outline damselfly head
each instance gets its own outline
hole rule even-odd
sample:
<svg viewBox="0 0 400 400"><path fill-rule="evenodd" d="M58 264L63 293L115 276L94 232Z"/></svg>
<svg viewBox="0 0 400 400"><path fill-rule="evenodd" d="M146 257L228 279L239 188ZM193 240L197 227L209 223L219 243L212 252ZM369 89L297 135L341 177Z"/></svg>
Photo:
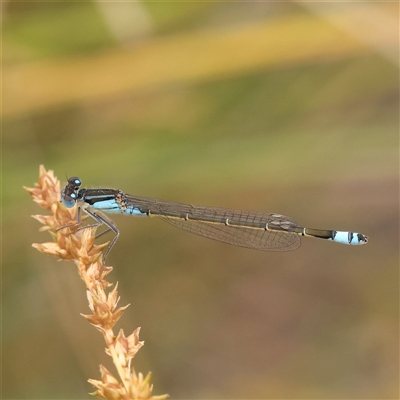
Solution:
<svg viewBox="0 0 400 400"><path fill-rule="evenodd" d="M80 179L77 177L71 177L70 179L69 177L67 184L61 193L61 200L64 206L68 208L72 208L76 203L78 195L77 192L82 183Z"/></svg>

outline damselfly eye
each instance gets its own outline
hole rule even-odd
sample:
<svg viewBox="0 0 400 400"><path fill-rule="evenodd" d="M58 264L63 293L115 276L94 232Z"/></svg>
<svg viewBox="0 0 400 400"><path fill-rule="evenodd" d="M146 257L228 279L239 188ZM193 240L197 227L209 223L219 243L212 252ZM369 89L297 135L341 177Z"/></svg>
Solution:
<svg viewBox="0 0 400 400"><path fill-rule="evenodd" d="M80 179L77 177L72 177L68 179L68 186L71 186L75 188L76 189L80 187L82 183Z"/></svg>
<svg viewBox="0 0 400 400"><path fill-rule="evenodd" d="M63 205L68 208L72 208L76 203L76 193L72 192L73 193L66 193L64 190L61 197L61 198Z"/></svg>

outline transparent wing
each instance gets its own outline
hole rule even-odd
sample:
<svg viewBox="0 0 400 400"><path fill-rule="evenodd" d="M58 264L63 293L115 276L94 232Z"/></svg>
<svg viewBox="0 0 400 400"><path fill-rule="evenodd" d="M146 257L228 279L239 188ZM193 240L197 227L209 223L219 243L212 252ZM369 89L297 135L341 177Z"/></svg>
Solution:
<svg viewBox="0 0 400 400"><path fill-rule="evenodd" d="M301 242L299 234L302 228L293 220L285 216L277 214L272 214L250 211L235 210L178 203L151 198L125 195L123 199L128 214L135 210L155 216L172 225L188 232L233 245L259 250L282 251L294 250L300 246Z"/></svg>
<svg viewBox="0 0 400 400"><path fill-rule="evenodd" d="M172 218L165 215L157 215L160 219L174 226L189 232L195 234L219 241L237 246L260 250L279 251L288 251L297 249L301 243L301 239L296 233L284 231L271 231L258 228L241 227L226 225L219 223L213 223L190 219L186 220L182 219Z"/></svg>

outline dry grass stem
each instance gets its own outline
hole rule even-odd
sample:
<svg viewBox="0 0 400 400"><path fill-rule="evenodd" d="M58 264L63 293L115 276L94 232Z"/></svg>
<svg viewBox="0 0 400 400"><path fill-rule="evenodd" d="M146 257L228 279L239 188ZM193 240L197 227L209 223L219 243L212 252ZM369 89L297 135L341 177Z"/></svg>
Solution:
<svg viewBox="0 0 400 400"><path fill-rule="evenodd" d="M145 378L141 373L136 374L131 362L144 343L139 340L140 327L126 337L122 328L116 336L113 331L114 326L129 305L117 307L119 298L116 285L107 295L106 290L111 284L106 279L107 275L112 271L112 267L104 266L102 260L102 250L107 247L107 243L99 245L94 244L96 228L90 228L78 230L79 226L74 226L58 230L77 221L77 206L70 209L65 208L60 201L60 183L51 170L47 171L41 165L39 179L34 188L23 187L32 195L34 201L47 210L51 211L51 215L38 215L32 216L44 225L39 231L49 231L53 238L52 242L32 245L41 252L66 260L71 260L77 265L79 274L86 286L89 305L92 314L83 316L103 334L106 344L106 353L111 357L119 375L119 380L110 373L104 366L100 365L101 380L87 380L98 389L92 394L104 399L148 399L161 400L166 399L168 395L152 396L153 386L150 382L151 376L150 372Z"/></svg>

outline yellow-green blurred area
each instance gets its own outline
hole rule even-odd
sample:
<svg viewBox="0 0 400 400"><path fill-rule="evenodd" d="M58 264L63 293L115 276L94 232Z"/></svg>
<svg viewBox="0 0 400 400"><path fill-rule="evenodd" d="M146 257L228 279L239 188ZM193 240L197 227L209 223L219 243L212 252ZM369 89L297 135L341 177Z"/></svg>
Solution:
<svg viewBox="0 0 400 400"><path fill-rule="evenodd" d="M99 379L99 363L115 373L101 336L79 313L89 314L85 291L74 265L38 253L31 245L52 240L29 215L43 213L21 186L33 186L41 163L53 170L65 185L66 177L79 176L86 187L116 187L130 194L196 204L286 214L304 227L357 231L370 237L366 246L347 246L306 237L296 252L262 252L238 248L191 235L153 218L113 217L122 235L106 261L115 268L109 279L120 284L121 305L131 304L116 327L128 334L139 326L145 344L134 360L135 371L153 372L154 394L168 393L176 399L399 399L399 138L398 3L197 2L2 2L2 99L3 222L2 309L3 320L2 397L9 399L83 399L94 389L86 379Z"/></svg>

